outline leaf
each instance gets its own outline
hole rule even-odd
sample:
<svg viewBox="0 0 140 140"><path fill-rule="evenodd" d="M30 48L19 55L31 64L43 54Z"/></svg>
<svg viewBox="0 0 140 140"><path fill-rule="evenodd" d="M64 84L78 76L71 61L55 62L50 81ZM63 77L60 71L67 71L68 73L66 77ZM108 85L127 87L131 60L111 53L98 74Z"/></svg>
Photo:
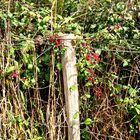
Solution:
<svg viewBox="0 0 140 140"><path fill-rule="evenodd" d="M66 24L74 19L75 18L70 17L66 17L65 19L64 17L64 21L61 25L61 26L65 24Z"/></svg>
<svg viewBox="0 0 140 140"><path fill-rule="evenodd" d="M140 109L140 104L139 104L135 106L137 107L136 108Z"/></svg>
<svg viewBox="0 0 140 140"><path fill-rule="evenodd" d="M91 6L88 6L88 8L91 12L92 10Z"/></svg>
<svg viewBox="0 0 140 140"><path fill-rule="evenodd" d="M10 49L10 53L9 51L10 55L14 55L15 50L14 49L12 46Z"/></svg>
<svg viewBox="0 0 140 140"><path fill-rule="evenodd" d="M96 24L92 24L91 27L91 29L94 29L97 25Z"/></svg>
<svg viewBox="0 0 140 140"><path fill-rule="evenodd" d="M24 89L26 89L29 85L30 87L29 81L26 79L23 85Z"/></svg>
<svg viewBox="0 0 140 140"><path fill-rule="evenodd" d="M77 27L74 31L75 34L81 34L81 32Z"/></svg>
<svg viewBox="0 0 140 140"><path fill-rule="evenodd" d="M128 89L129 87L130 86L123 85L123 89Z"/></svg>
<svg viewBox="0 0 140 140"><path fill-rule="evenodd" d="M18 65L19 65L17 61L14 61L14 65L16 66L13 66L17 69L18 69Z"/></svg>
<svg viewBox="0 0 140 140"><path fill-rule="evenodd" d="M36 13L35 13L31 11L29 13L30 17L35 18L36 17Z"/></svg>
<svg viewBox="0 0 140 140"><path fill-rule="evenodd" d="M91 95L87 93L87 94L84 95L88 98L91 98Z"/></svg>
<svg viewBox="0 0 140 140"><path fill-rule="evenodd" d="M61 15L57 15L57 17L61 20L63 20L63 17Z"/></svg>
<svg viewBox="0 0 140 140"><path fill-rule="evenodd" d="M90 125L94 122L89 118L87 118L84 122L84 124L89 125Z"/></svg>
<svg viewBox="0 0 140 140"><path fill-rule="evenodd" d="M125 103L129 103L129 98L127 97L126 96L123 102Z"/></svg>
<svg viewBox="0 0 140 140"><path fill-rule="evenodd" d="M49 19L50 21L50 16L45 16L47 17L44 17L43 21L44 23L48 23Z"/></svg>
<svg viewBox="0 0 140 140"><path fill-rule="evenodd" d="M78 88L77 87L76 85L72 85L70 88L70 91L74 91Z"/></svg>
<svg viewBox="0 0 140 140"><path fill-rule="evenodd" d="M123 67L124 67L128 66L129 62L128 64L128 60L124 59L123 63Z"/></svg>
<svg viewBox="0 0 140 140"><path fill-rule="evenodd" d="M12 66L8 68L7 73L9 73L15 70L15 66Z"/></svg>
<svg viewBox="0 0 140 140"><path fill-rule="evenodd" d="M120 11L124 10L125 6L124 2L118 2L116 6L119 11Z"/></svg>
<svg viewBox="0 0 140 140"><path fill-rule="evenodd" d="M135 97L137 92L137 90L131 87L129 89L129 94L132 96L130 97Z"/></svg>
<svg viewBox="0 0 140 140"><path fill-rule="evenodd" d="M61 71L62 67L62 64L61 63L57 63L57 65L56 65L58 70Z"/></svg>
<svg viewBox="0 0 140 140"><path fill-rule="evenodd" d="M36 82L34 78L30 80L32 81L31 82L34 84L36 83L34 82Z"/></svg>
<svg viewBox="0 0 140 140"><path fill-rule="evenodd" d="M74 120L75 119L79 116L79 114L81 113L77 112L73 115Z"/></svg>
<svg viewBox="0 0 140 140"><path fill-rule="evenodd" d="M139 104L135 106L135 111L136 109L137 114L140 114L140 104Z"/></svg>
<svg viewBox="0 0 140 140"><path fill-rule="evenodd" d="M138 115L139 113L140 115L140 109L136 108L135 109Z"/></svg>
<svg viewBox="0 0 140 140"><path fill-rule="evenodd" d="M101 49L97 49L95 52L95 53L100 55L101 53Z"/></svg>
<svg viewBox="0 0 140 140"><path fill-rule="evenodd" d="M123 87L121 84L118 84L114 86L116 91L119 93L119 91L120 93Z"/></svg>
<svg viewBox="0 0 140 140"><path fill-rule="evenodd" d="M118 76L114 74L111 74L112 77L116 79L118 78Z"/></svg>
<svg viewBox="0 0 140 140"><path fill-rule="evenodd" d="M111 3L112 0L104 0L107 2Z"/></svg>
<svg viewBox="0 0 140 140"><path fill-rule="evenodd" d="M28 69L32 69L33 68L33 64L28 64Z"/></svg>
<svg viewBox="0 0 140 140"><path fill-rule="evenodd" d="M42 137L39 136L39 138L38 136L36 140L42 140L44 138Z"/></svg>
<svg viewBox="0 0 140 140"><path fill-rule="evenodd" d="M92 84L89 80L85 85L87 87L92 86Z"/></svg>
<svg viewBox="0 0 140 140"><path fill-rule="evenodd" d="M27 119L28 120L24 120L23 123L26 127L27 126L29 125L29 120Z"/></svg>
<svg viewBox="0 0 140 140"><path fill-rule="evenodd" d="M12 18L13 14L10 12L8 12L8 17L11 18Z"/></svg>

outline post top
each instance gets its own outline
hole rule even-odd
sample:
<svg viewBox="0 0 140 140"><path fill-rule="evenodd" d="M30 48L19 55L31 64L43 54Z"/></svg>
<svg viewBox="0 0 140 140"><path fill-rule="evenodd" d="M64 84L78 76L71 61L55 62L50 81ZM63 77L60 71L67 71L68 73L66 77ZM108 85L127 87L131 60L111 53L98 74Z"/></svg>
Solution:
<svg viewBox="0 0 140 140"><path fill-rule="evenodd" d="M60 38L68 40L76 39L76 36L74 34L70 33L71 34L65 34Z"/></svg>

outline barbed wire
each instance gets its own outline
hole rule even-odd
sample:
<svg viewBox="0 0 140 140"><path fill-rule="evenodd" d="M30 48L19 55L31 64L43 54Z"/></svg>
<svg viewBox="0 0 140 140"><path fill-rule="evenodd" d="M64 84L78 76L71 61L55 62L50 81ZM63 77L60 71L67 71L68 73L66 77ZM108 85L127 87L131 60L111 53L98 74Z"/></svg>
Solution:
<svg viewBox="0 0 140 140"><path fill-rule="evenodd" d="M56 38L52 36L51 35L52 39L59 40L93 40L94 41L99 40L101 39L97 39L94 37L85 37L87 38L82 37L78 36L80 37L70 38L62 38L62 37L66 36L64 35L65 36L60 36ZM25 39L19 38L21 39L16 39L18 40L14 39L10 41L25 41L29 40L33 41L34 40L38 40L35 38L23 38ZM129 40L127 41L135 40L133 41L138 40L140 43L140 39L128 39L124 38L123 40L123 38L119 38L120 41L124 40L126 41ZM50 40L50 38L49 37L43 38L42 36L41 40ZM9 40L1 39L0 38L0 42L5 42ZM106 38L102 39L103 40L112 40L110 39L104 39Z"/></svg>
<svg viewBox="0 0 140 140"><path fill-rule="evenodd" d="M115 49L117 50L113 49L115 50L111 50L103 48L98 48L92 47L92 49L96 50L94 51L98 50L107 52L120 53L129 53L140 54L140 50L135 50L137 49L132 50L134 49L126 50L121 50ZM42 56L44 54L46 54L44 53L48 51L46 51L44 52L38 56L38 58ZM53 45L47 45L46 43L46 46L55 46ZM82 47L76 47L77 49ZM50 50L49 48L48 50ZM44 47L45 47L45 46L44 45ZM124 49L124 48L123 47L123 49Z"/></svg>
<svg viewBox="0 0 140 140"><path fill-rule="evenodd" d="M91 46L92 49L97 50L108 52L124 53L134 53L139 54L140 52L140 50L139 49L129 48L128 47L126 48L125 46L116 48L116 49L102 48L103 47L98 48L100 47L96 48L98 47L93 47ZM20 44L21 43L15 44L11 44L13 43L9 44L3 44L6 45L9 47L16 47L20 46L19 47L24 45L27 44L25 45L30 45L30 43ZM36 45L41 46L39 45L44 45L44 47L46 47L50 46L55 47L55 44L48 44L48 42L46 42L39 44L40 43L35 43L31 45ZM41 54L44 54L46 52L48 52L46 51L52 49L50 48L48 49L47 47L47 50L43 50L45 51ZM81 48L83 47L79 45L78 46L77 44L76 49ZM59 47L63 45L62 43L62 45L58 45Z"/></svg>

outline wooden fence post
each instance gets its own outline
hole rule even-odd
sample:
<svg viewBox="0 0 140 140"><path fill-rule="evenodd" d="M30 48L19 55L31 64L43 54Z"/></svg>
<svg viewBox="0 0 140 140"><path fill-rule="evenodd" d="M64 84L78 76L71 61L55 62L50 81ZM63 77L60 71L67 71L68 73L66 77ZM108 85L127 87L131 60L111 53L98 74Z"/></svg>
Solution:
<svg viewBox="0 0 140 140"><path fill-rule="evenodd" d="M62 68L63 74L64 90L65 94L66 110L67 114L68 130L68 140L80 140L80 128L79 111L79 95L78 91L77 76L76 58L75 49L76 46L72 43L74 38L76 37L72 34L65 34L62 38L63 44L63 48L67 49L66 50L65 53L62 57Z"/></svg>

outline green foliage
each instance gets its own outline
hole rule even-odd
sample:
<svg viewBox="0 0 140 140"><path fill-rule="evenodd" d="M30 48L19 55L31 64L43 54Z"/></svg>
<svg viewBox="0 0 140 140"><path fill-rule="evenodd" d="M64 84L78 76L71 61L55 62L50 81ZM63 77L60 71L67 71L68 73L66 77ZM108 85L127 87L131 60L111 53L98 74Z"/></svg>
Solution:
<svg viewBox="0 0 140 140"><path fill-rule="evenodd" d="M73 116L74 119L77 119L80 113L78 112L76 112Z"/></svg>
<svg viewBox="0 0 140 140"><path fill-rule="evenodd" d="M87 118L84 122L85 125L91 125L93 121L89 118Z"/></svg>
<svg viewBox="0 0 140 140"><path fill-rule="evenodd" d="M18 140L18 134L24 135L23 139L42 140L48 138L49 128L51 122L49 117L54 113L55 120L62 121L66 117L59 114L64 105L62 74L61 56L65 54L65 49L61 49L62 41L58 38L67 33L74 33L79 39L75 40L78 74L78 82L80 98L80 112L76 112L73 117L75 120L80 114L81 124L81 137L86 140L95 139L107 139L114 135L119 139L120 132L122 135L121 139L125 139L131 135L135 137L139 137L140 117L139 80L139 54L140 48L139 44L140 36L139 30L140 28L139 24L140 18L139 11L140 3L137 1L102 0L94 1L86 0L77 1L71 0L45 1L24 0L20 1L14 1L9 5L8 1L0 2L1 7L0 10L0 36L2 44L0 46L0 76L0 96L7 100L2 100L2 104L6 109L1 110L6 113L8 109L9 114L4 117L8 119L2 127L3 131L8 125L7 133L10 132L9 139L14 139L15 134ZM62 131L61 138L65 138L63 128L56 128L58 132ZM71 91L77 90L74 84L68 89ZM3 134L2 139L7 139ZM58 125L63 122L57 122ZM53 56L55 61L53 64ZM1 47L4 44L4 48ZM11 123L7 124L8 121Z"/></svg>

